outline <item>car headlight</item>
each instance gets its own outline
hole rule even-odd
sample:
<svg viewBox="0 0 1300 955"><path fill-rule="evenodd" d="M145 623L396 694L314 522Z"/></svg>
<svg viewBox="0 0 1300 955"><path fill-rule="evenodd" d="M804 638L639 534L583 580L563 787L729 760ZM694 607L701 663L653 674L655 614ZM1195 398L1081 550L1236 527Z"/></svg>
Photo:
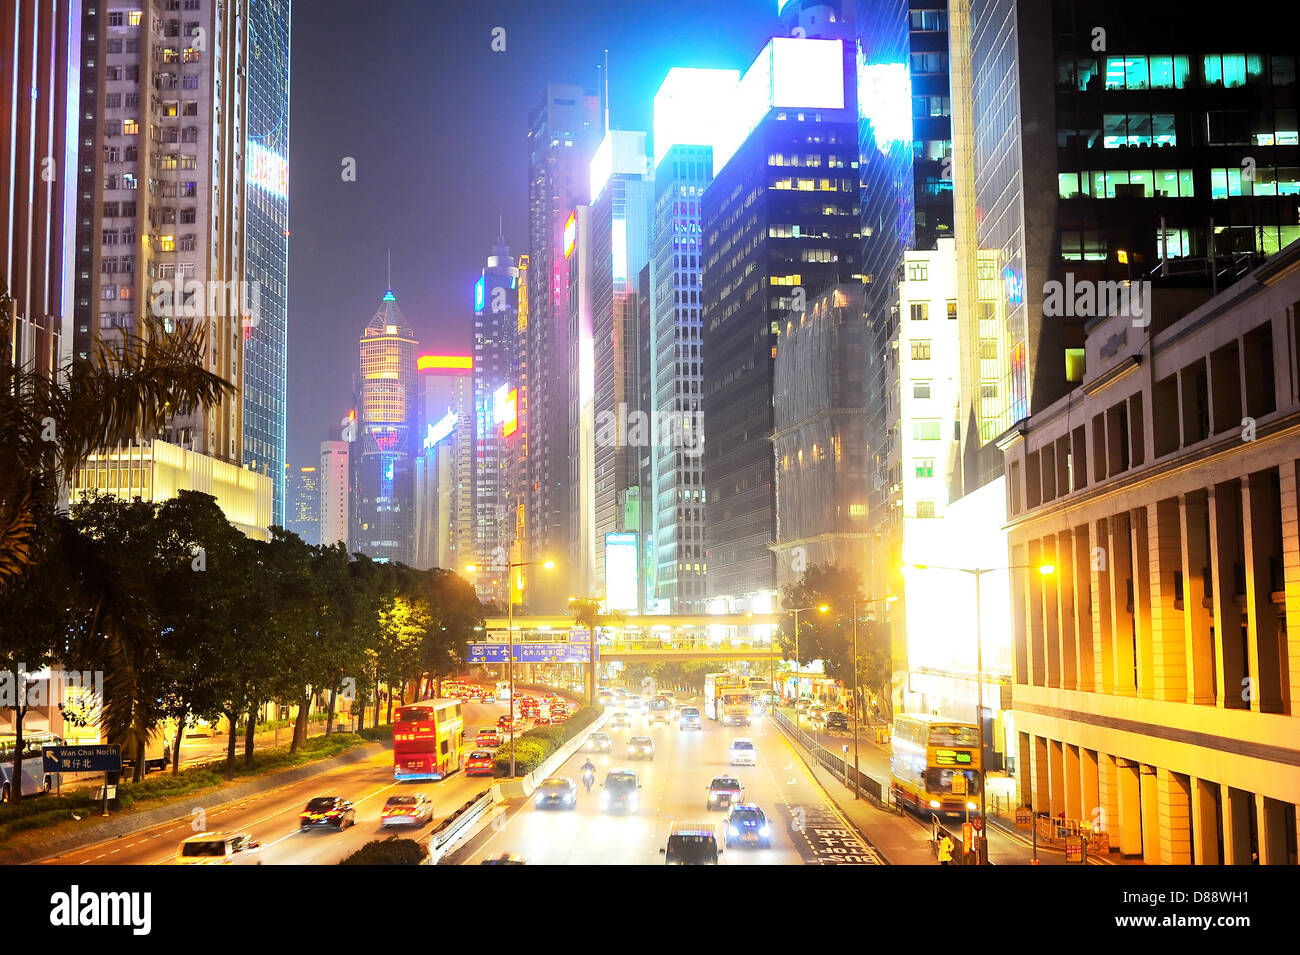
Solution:
<svg viewBox="0 0 1300 955"><path fill-rule="evenodd" d="M739 831L736 826L729 826L729 834L733 836L739 836Z"/></svg>
<svg viewBox="0 0 1300 955"><path fill-rule="evenodd" d="M759 828L759 835L765 838L770 835L770 827L765 824Z"/></svg>
<svg viewBox="0 0 1300 955"><path fill-rule="evenodd" d="M929 804L931 808L938 809L941 805L939 800L931 800Z"/></svg>
<svg viewBox="0 0 1300 955"><path fill-rule="evenodd" d="M608 792L602 792L600 797L600 801L602 806L608 806L610 799Z"/></svg>

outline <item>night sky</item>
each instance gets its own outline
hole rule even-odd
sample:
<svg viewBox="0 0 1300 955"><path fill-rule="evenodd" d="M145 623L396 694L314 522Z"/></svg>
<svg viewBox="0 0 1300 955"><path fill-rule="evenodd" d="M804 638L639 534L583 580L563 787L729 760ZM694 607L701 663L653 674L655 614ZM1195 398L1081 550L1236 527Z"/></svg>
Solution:
<svg viewBox="0 0 1300 955"><path fill-rule="evenodd" d="M387 249L392 249L392 284L398 303L413 325L423 351L470 352L472 286L496 237L499 213L512 254L527 250L527 116L549 82L596 86L603 49L609 49L611 126L651 131L653 94L672 65L744 69L776 30L776 0L716 0L624 4L537 2L489 3L434 0L296 0L292 25L288 431L288 462L293 466L318 463L318 445L350 407L358 338L385 291ZM344 182L341 176L343 157L356 158L356 182ZM506 29L506 52L492 52L492 30Z"/></svg>

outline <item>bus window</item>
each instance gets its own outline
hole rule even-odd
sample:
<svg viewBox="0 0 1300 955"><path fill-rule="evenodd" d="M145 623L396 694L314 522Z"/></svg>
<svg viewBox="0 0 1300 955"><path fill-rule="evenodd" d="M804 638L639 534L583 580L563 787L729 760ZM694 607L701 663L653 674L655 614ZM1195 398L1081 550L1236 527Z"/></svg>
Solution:
<svg viewBox="0 0 1300 955"><path fill-rule="evenodd" d="M952 793L952 779L955 773L960 773L965 776L967 781L966 794L973 796L979 794L979 773L973 770L954 770L945 768L931 767L927 769L925 779L927 792L936 793Z"/></svg>
<svg viewBox="0 0 1300 955"><path fill-rule="evenodd" d="M979 746L978 730L975 726L955 725L938 725L930 727L929 744L935 746L975 748Z"/></svg>

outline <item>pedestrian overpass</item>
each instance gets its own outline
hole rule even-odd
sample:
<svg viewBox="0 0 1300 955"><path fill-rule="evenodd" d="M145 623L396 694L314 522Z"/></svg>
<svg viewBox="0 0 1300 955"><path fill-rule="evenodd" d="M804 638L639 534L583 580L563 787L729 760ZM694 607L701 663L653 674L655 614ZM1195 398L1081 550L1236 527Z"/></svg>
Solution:
<svg viewBox="0 0 1300 955"><path fill-rule="evenodd" d="M774 642L777 627L787 615L780 613L629 615L623 618L603 619L596 624L600 661L653 662L700 660L771 660L780 658L780 649ZM561 615L516 615L510 623L514 643L570 642L572 631L586 629L572 617ZM484 628L490 643L507 643L507 618L503 616L486 617Z"/></svg>

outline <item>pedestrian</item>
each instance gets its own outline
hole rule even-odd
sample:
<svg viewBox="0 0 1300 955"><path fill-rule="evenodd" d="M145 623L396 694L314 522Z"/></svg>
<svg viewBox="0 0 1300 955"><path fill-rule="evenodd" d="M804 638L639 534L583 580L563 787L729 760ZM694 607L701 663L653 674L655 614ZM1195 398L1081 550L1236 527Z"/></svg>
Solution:
<svg viewBox="0 0 1300 955"><path fill-rule="evenodd" d="M949 835L945 833L939 843L938 850L939 861L941 865L949 865L952 861L955 844Z"/></svg>

